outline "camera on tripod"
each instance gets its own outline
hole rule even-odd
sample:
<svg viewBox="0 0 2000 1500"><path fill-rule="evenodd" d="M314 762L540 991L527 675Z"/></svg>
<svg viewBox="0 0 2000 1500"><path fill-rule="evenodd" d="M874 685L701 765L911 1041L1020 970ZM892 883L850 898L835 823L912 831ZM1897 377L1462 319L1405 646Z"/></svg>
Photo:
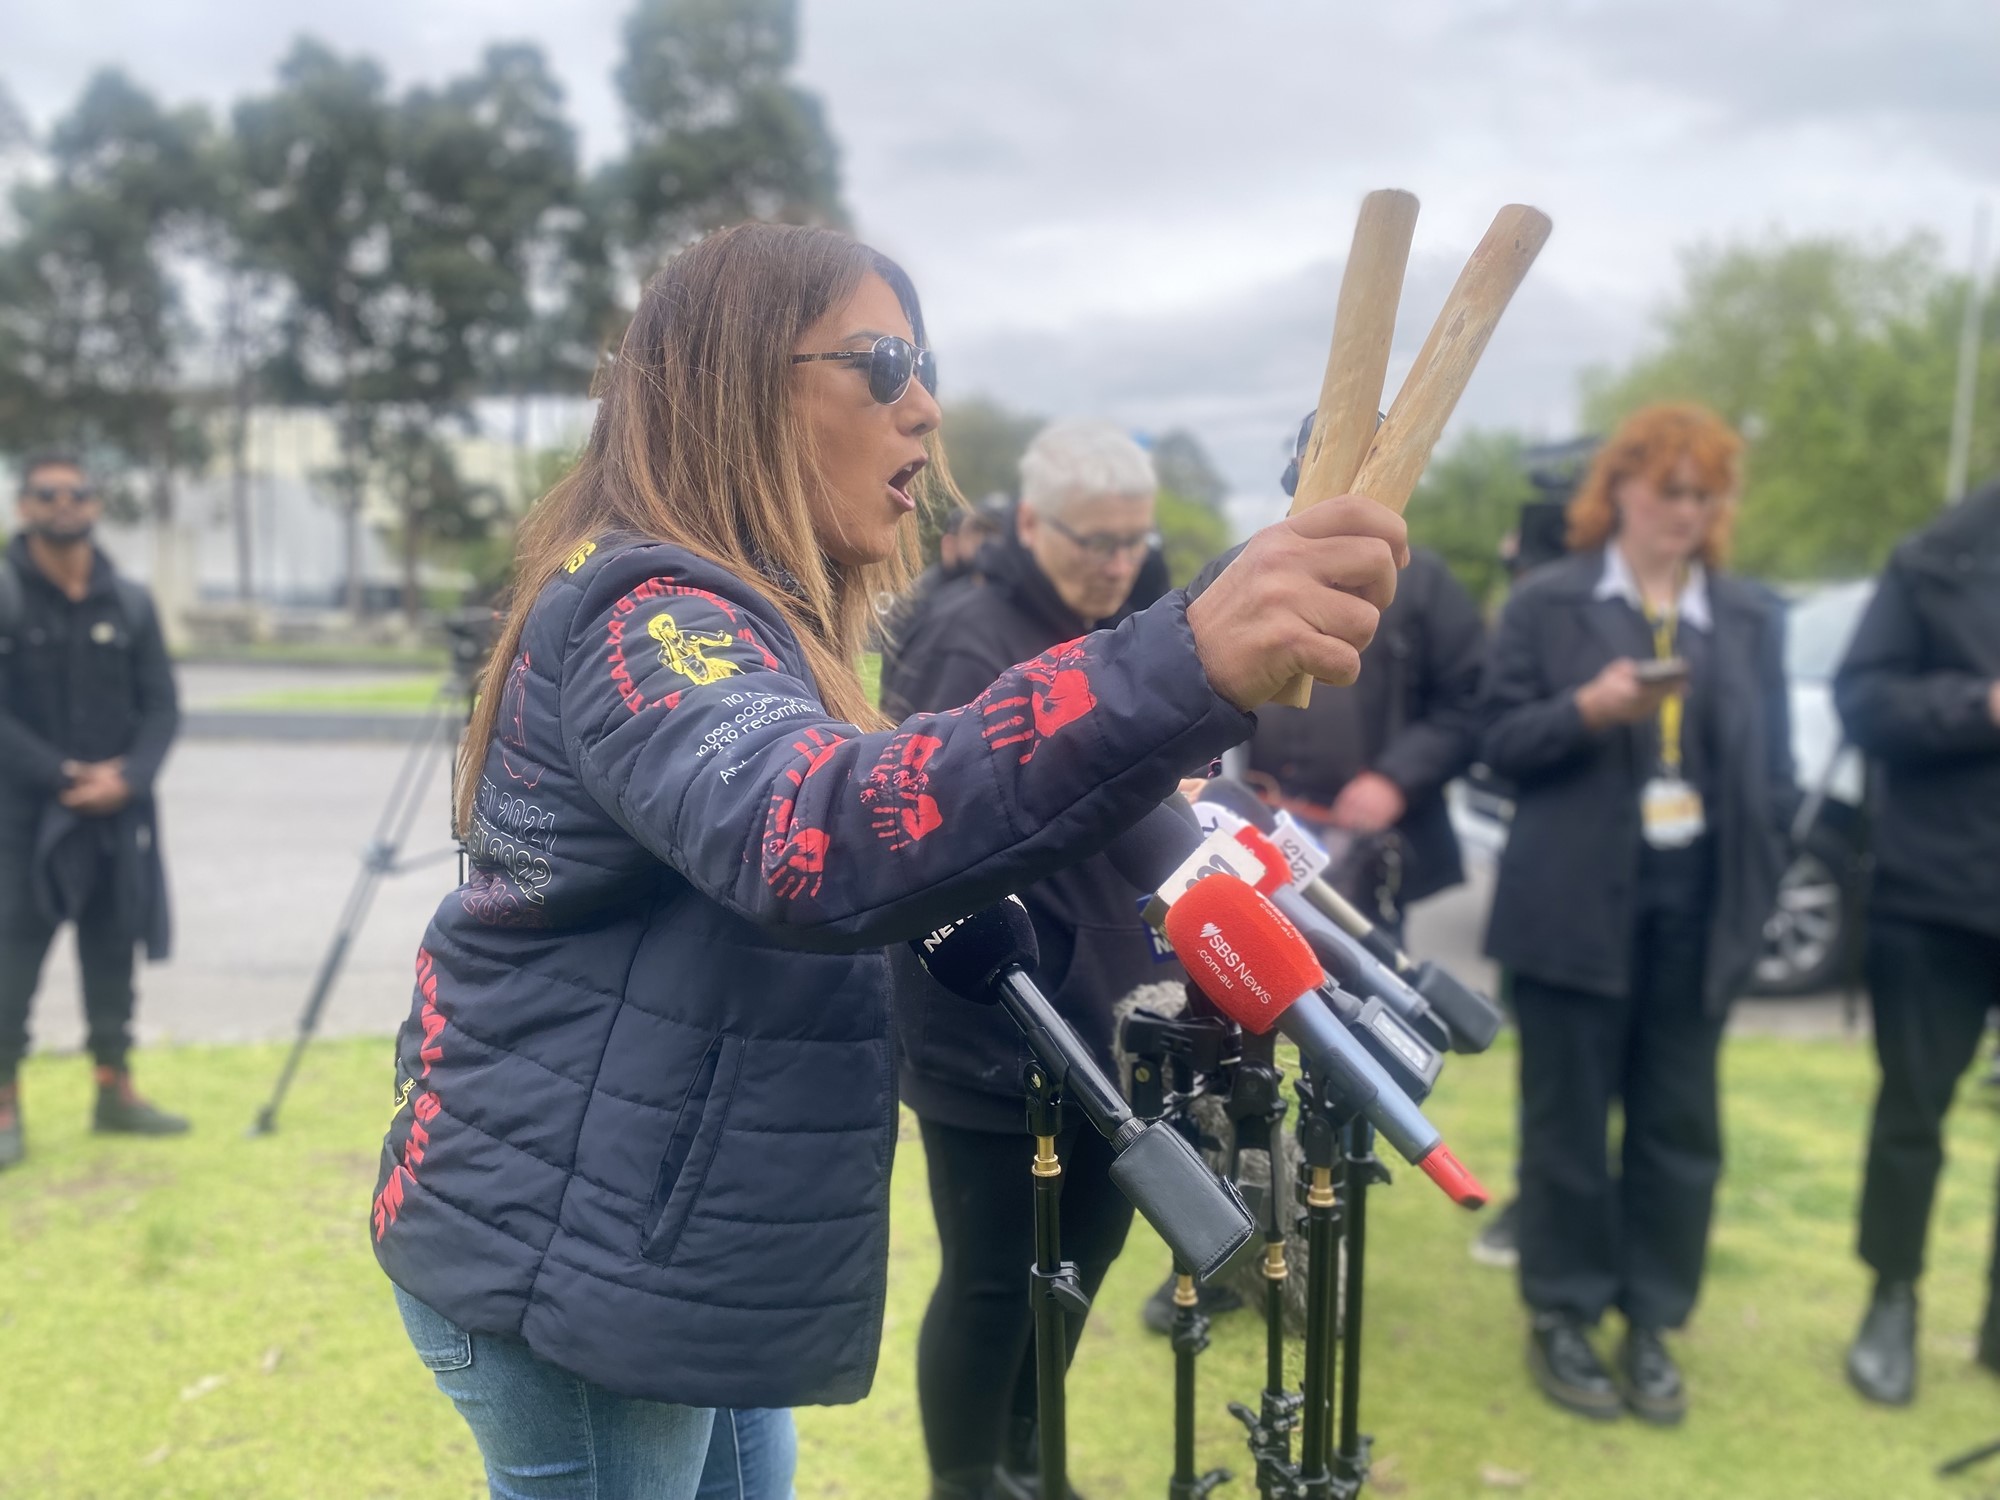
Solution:
<svg viewBox="0 0 2000 1500"><path fill-rule="evenodd" d="M498 638L506 616L490 607L464 606L447 613L443 618L453 683L467 693L479 678Z"/></svg>

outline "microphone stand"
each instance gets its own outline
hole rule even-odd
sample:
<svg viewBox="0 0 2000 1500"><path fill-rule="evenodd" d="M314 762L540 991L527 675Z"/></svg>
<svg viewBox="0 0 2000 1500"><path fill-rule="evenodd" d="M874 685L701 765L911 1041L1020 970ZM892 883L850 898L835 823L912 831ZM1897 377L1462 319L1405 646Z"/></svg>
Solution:
<svg viewBox="0 0 2000 1500"><path fill-rule="evenodd" d="M1274 1037L1245 1034L1228 1106L1234 1126L1234 1146L1238 1159L1244 1150L1263 1150L1269 1162L1269 1181L1255 1207L1266 1245L1262 1268L1265 1285L1266 1379L1258 1412L1237 1401L1227 1408L1243 1425L1256 1469L1258 1490L1264 1500L1289 1500L1297 1494L1298 1473L1291 1459L1291 1435L1299 1424L1303 1396L1286 1388L1284 1364L1287 1265L1284 1207L1278 1193L1280 1127L1288 1106L1281 1092L1282 1074L1276 1067Z"/></svg>
<svg viewBox="0 0 2000 1500"><path fill-rule="evenodd" d="M1343 1260L1339 1448L1333 1468L1337 1478L1348 1487L1343 1493L1357 1494L1368 1477L1372 1439L1359 1428L1368 1187L1375 1183L1388 1184L1391 1176L1374 1151L1376 1128L1363 1116L1350 1118L1344 1130Z"/></svg>
<svg viewBox="0 0 2000 1500"><path fill-rule="evenodd" d="M1195 1099L1210 1091L1226 1093L1235 1062L1237 1027L1219 1017L1200 1015L1171 1019L1140 1011L1125 1020L1120 1038L1133 1059L1132 1106L1139 1117L1167 1120L1199 1150L1203 1143L1191 1107ZM1176 1257L1174 1306L1170 1338L1175 1357L1174 1469L1169 1487L1169 1500L1201 1500L1232 1475L1224 1468L1198 1475L1195 1465L1197 1358L1209 1345L1210 1319L1199 1311L1199 1295L1193 1271Z"/></svg>
<svg viewBox="0 0 2000 1500"><path fill-rule="evenodd" d="M1084 1317L1090 1306L1074 1264L1061 1259L1059 1204L1061 1169L1055 1145L1063 1127L1060 1085L1038 1061L1030 1061L1023 1069L1027 1127L1037 1146L1032 1168L1035 1259L1030 1270L1030 1298L1033 1311L1037 1380L1037 1413L1041 1494L1061 1500L1069 1494L1066 1473L1066 1376L1069 1316Z"/></svg>
<svg viewBox="0 0 2000 1500"><path fill-rule="evenodd" d="M1331 1410L1334 1350L1337 1344L1338 1245L1343 1215L1334 1180L1339 1157L1338 1137L1342 1122L1334 1116L1331 1101L1323 1100L1309 1071L1295 1084L1301 1106L1298 1134L1306 1173L1297 1186L1304 1205L1307 1248L1307 1319L1302 1387L1302 1433L1295 1494L1303 1500L1331 1500L1340 1493L1331 1469Z"/></svg>
<svg viewBox="0 0 2000 1500"><path fill-rule="evenodd" d="M1307 1316L1301 1454L1289 1500L1354 1500L1365 1484L1370 1466L1370 1438L1359 1431L1363 1273L1365 1268L1366 1186L1388 1177L1373 1152L1374 1129L1365 1119L1322 1096L1309 1071L1296 1085L1301 1107L1299 1138L1307 1171L1299 1190L1307 1211ZM1333 1401L1337 1390L1340 1400L1337 1445Z"/></svg>

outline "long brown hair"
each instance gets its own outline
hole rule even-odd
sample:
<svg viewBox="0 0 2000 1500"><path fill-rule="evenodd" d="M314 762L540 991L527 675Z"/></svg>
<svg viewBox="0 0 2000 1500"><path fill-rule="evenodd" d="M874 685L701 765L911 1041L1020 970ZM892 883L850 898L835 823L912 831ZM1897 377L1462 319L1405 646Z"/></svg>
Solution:
<svg viewBox="0 0 2000 1500"><path fill-rule="evenodd" d="M1727 562L1735 519L1742 440L1714 411L1693 402L1674 402L1645 406L1627 416L1595 455L1585 479L1566 509L1567 544L1573 551L1603 547L1616 530L1617 512L1613 496L1619 483L1636 476L1664 485L1683 458L1691 460L1701 487L1722 500L1712 511L1699 553L1704 564L1712 569Z"/></svg>
<svg viewBox="0 0 2000 1500"><path fill-rule="evenodd" d="M530 605L583 541L613 532L633 533L671 543L732 572L776 609L799 641L822 702L833 715L866 728L883 724L856 672L878 593L904 588L914 568L915 527L907 528L899 552L881 564L847 568L826 557L815 536L811 445L793 397L791 353L803 332L848 298L870 272L883 276L899 298L920 346L927 342L919 302L907 275L889 259L833 230L746 223L708 236L675 256L647 285L615 358L599 379L599 409L578 465L531 509L520 525L506 620L485 668L460 755L454 819L461 833L470 825L478 781ZM933 435L931 464L922 474L931 494L954 494Z"/></svg>

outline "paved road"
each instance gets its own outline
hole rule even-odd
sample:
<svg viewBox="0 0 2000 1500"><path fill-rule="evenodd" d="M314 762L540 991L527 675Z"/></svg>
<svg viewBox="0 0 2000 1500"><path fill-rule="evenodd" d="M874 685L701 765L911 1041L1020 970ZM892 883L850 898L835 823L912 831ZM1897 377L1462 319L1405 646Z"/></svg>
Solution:
<svg viewBox="0 0 2000 1500"><path fill-rule="evenodd" d="M177 951L170 963L142 968L139 1026L141 1040L236 1041L290 1036L404 756L395 745L185 740L174 749L161 785L163 837L174 894ZM325 1035L390 1034L408 1009L414 950L433 908L456 881L455 861L447 859L383 881L322 1018ZM36 1040L43 1047L76 1048L82 1034L68 934L51 960L36 1006ZM446 768L439 764L405 854L449 850Z"/></svg>
<svg viewBox="0 0 2000 1500"><path fill-rule="evenodd" d="M141 971L141 1040L232 1041L290 1037L404 755L394 744L187 739L175 749L162 784L164 835L175 895L177 950L172 962ZM431 910L455 881L455 862L448 858L384 880L344 966L320 1027L325 1035L388 1035L400 1022L408 1006L413 954ZM1491 987L1492 971L1478 953L1490 877L1476 862L1472 885L1424 904L1412 917L1412 948L1452 965L1465 979ZM66 934L50 963L36 1008L36 1032L41 1046L72 1050L82 1042L73 963ZM1738 1029L1822 1035L1840 1029L1839 1002L1827 999L1751 1003L1739 1009ZM448 851L445 767L438 767L405 856Z"/></svg>

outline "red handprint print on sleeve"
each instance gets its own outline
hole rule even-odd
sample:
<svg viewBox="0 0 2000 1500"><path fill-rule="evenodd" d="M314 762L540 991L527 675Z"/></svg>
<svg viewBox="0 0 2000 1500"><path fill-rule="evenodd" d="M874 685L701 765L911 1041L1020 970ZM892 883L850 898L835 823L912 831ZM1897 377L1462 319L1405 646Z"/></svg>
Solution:
<svg viewBox="0 0 2000 1500"><path fill-rule="evenodd" d="M913 733L896 736L886 747L860 791L861 802L873 811L872 830L895 851L906 848L942 826L943 818L934 798L928 794L928 775L925 768L933 754L943 745L941 739Z"/></svg>
<svg viewBox="0 0 2000 1500"><path fill-rule="evenodd" d="M824 829L799 823L796 817L796 798L805 781L825 766L845 737L814 729L807 731L789 747L807 760L804 769L788 769L783 775L789 789L772 797L762 847L762 867L765 880L777 896L786 900L814 899L820 892L830 840Z"/></svg>
<svg viewBox="0 0 2000 1500"><path fill-rule="evenodd" d="M1066 642L1015 668L1006 680L974 702L984 716L983 735L993 750L1024 744L1018 763L1027 765L1045 739L1091 713L1098 705L1084 666L1088 656L1080 639ZM1018 682L1027 692L1012 691Z"/></svg>

